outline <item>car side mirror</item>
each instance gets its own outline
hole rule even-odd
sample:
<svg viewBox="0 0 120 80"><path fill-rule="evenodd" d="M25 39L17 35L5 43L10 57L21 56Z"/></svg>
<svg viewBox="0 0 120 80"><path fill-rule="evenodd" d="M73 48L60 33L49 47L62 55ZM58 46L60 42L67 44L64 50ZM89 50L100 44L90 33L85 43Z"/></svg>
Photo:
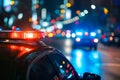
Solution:
<svg viewBox="0 0 120 80"><path fill-rule="evenodd" d="M99 75L91 73L85 72L83 76L83 80L101 80L101 77Z"/></svg>

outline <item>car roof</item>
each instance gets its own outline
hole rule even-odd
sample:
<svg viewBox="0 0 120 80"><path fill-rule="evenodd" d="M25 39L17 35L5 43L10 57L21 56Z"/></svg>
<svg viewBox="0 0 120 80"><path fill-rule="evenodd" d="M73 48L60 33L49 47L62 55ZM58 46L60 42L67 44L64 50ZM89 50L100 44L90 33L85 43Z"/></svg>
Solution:
<svg viewBox="0 0 120 80"><path fill-rule="evenodd" d="M40 52L47 50L48 49L52 50L50 49L53 49L53 47L47 45L42 41L40 40L36 42L30 42L26 41L22 40L24 41L20 40L11 40L8 42L4 42L4 40L2 41L0 41L0 57L2 55L3 57L3 55L8 57L12 57L15 58L13 57L20 58L25 55L27 55L32 52L33 52L42 51Z"/></svg>
<svg viewBox="0 0 120 80"><path fill-rule="evenodd" d="M0 43L0 56L2 56L10 58L19 58L23 56L24 55L28 54L32 51L33 51L38 48L38 47L34 45L22 44L17 43L19 44L15 43Z"/></svg>

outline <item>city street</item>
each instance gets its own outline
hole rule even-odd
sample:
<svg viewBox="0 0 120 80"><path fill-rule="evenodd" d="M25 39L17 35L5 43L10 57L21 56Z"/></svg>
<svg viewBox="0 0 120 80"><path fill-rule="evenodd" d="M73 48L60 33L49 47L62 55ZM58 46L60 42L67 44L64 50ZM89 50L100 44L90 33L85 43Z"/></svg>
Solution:
<svg viewBox="0 0 120 80"><path fill-rule="evenodd" d="M98 47L97 51L93 50L89 50L89 47L84 47L86 48L81 47L77 49L72 49L72 41L69 39L54 39L50 38L49 40L47 39L43 40L45 43L58 49L62 51L63 53L69 60L73 65L78 73L81 75L85 72L89 72L99 74L102 78L102 80L119 80L120 78L120 70L119 72L120 68L120 49L118 48L112 47L108 47L103 45L99 43L98 46Z"/></svg>
<svg viewBox="0 0 120 80"><path fill-rule="evenodd" d="M22 0L0 0L0 48L1 56L0 54L1 73L5 76L1 76L0 80L4 77L5 79L8 78L7 80L31 80L31 76L35 76L33 80L71 80L77 80L75 75L74 70L69 63L70 61L73 66L79 75L85 80L94 80L92 79L98 80L99 76L93 75L94 74L97 74L101 76L101 80L120 80L120 0ZM52 54L54 57L50 54L50 58L48 53L54 53L56 49L60 50L64 56L62 56L66 61L67 63L64 70L64 66L61 66L61 59L62 61L62 65L66 64L65 63L64 59L60 58L60 55ZM42 75L32 73L32 68L34 72L44 72L40 74ZM85 71L93 74L89 74L84 76ZM45 46L41 41L45 42L48 46ZM44 71L35 70L37 68ZM49 50L53 49L53 52L49 51ZM42 77L47 78L49 79L43 79ZM49 63L52 67L50 69ZM36 68L36 65L40 67ZM49 46L56 48L54 49ZM35 65L33 64L35 61ZM69 60L67 61L66 58ZM67 78L66 73L68 76ZM36 62L39 61L39 63ZM70 73L70 75L67 74Z"/></svg>

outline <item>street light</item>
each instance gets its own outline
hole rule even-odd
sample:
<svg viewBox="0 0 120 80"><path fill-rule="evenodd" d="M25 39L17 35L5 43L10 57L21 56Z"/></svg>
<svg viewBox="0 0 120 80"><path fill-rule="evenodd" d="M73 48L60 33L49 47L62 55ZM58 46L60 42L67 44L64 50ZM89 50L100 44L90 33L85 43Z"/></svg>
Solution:
<svg viewBox="0 0 120 80"><path fill-rule="evenodd" d="M92 4L91 7L92 9L96 9L96 6Z"/></svg>

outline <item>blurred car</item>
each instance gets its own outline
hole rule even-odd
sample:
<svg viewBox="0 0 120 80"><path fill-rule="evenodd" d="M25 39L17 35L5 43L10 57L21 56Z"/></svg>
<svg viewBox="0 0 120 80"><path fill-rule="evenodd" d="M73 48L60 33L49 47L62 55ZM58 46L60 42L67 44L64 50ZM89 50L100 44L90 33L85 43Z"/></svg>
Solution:
<svg viewBox="0 0 120 80"><path fill-rule="evenodd" d="M72 36L74 36L73 39L73 48L82 47L80 46L85 47L90 47L92 49L93 47L96 51L97 49L97 45L99 41L99 37L100 37L98 33L94 31L78 31L80 32L73 33Z"/></svg>
<svg viewBox="0 0 120 80"><path fill-rule="evenodd" d="M78 75L78 74L72 65L59 50L56 49L47 45L42 41L41 42L42 35L43 34L35 31L0 31L0 69L0 75L1 75L0 79L3 80L99 80L101 79L99 75L89 73L85 73L83 76L83 77Z"/></svg>
<svg viewBox="0 0 120 80"><path fill-rule="evenodd" d="M120 47L120 33L110 32L108 33L103 33L101 37L101 41L100 39L101 43L103 43L104 45L111 46L115 46Z"/></svg>

